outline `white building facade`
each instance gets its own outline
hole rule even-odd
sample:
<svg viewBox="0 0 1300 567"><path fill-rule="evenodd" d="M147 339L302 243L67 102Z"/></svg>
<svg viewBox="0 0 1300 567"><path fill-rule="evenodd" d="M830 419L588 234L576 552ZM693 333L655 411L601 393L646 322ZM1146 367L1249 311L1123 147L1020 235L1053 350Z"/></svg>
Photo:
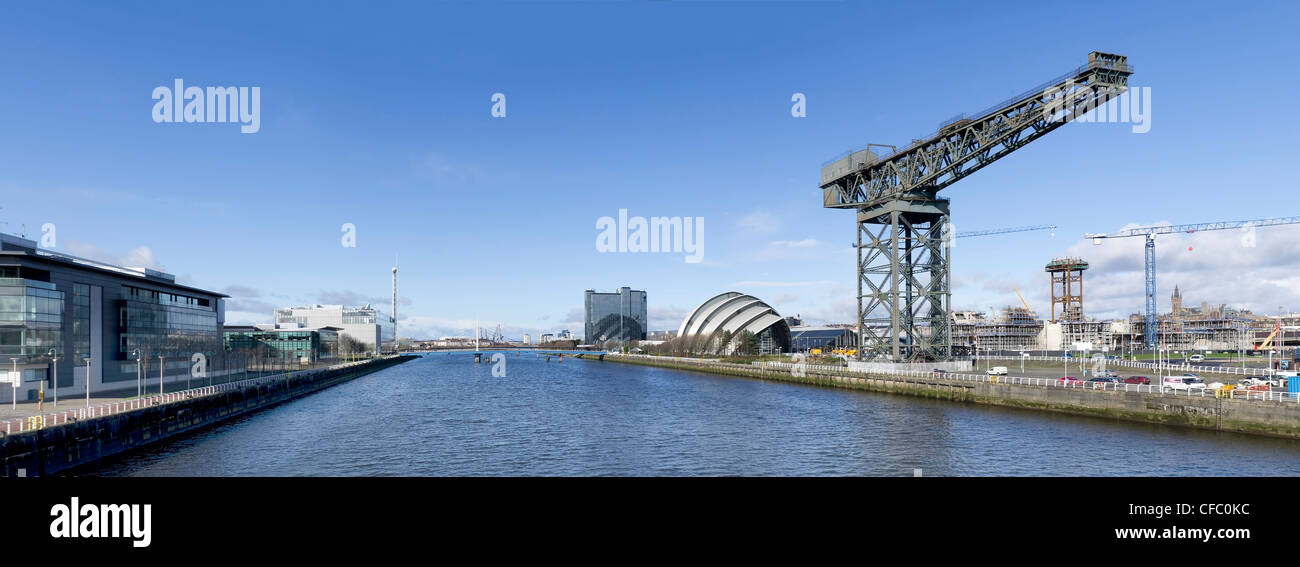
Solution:
<svg viewBox="0 0 1300 567"><path fill-rule="evenodd" d="M354 308L341 305L314 305L310 306L276 309L274 315L275 328L280 329L334 327L340 327L339 336L348 336L366 345L366 349L371 352L388 351L393 350L395 337L395 326L392 316L369 305Z"/></svg>

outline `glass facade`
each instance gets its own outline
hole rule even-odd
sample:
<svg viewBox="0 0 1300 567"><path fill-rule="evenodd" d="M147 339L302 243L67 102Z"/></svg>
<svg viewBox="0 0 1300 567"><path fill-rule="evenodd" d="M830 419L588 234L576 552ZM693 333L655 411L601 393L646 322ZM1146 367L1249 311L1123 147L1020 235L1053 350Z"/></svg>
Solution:
<svg viewBox="0 0 1300 567"><path fill-rule="evenodd" d="M118 302L119 316L119 355L128 356L137 349L144 356L189 356L193 353L205 353L211 355L222 348L222 339L219 333L216 310L207 299L198 298L123 285L121 297Z"/></svg>
<svg viewBox="0 0 1300 567"><path fill-rule="evenodd" d="M91 333L91 308L90 285L77 283L73 287L73 301L72 305L73 325L72 341L73 347L73 360L79 364L92 354L90 341Z"/></svg>
<svg viewBox="0 0 1300 567"><path fill-rule="evenodd" d="M316 361L334 358L338 350L338 335L336 331L327 329L313 330L280 330L228 331L224 332L225 347L227 351L236 352L273 359L310 360Z"/></svg>
<svg viewBox="0 0 1300 567"><path fill-rule="evenodd" d="M623 287L616 293L598 293L593 290L586 290L584 301L585 306L584 341L589 344L610 340L632 341L646 339L648 318L647 309L646 292Z"/></svg>
<svg viewBox="0 0 1300 567"><path fill-rule="evenodd" d="M53 283L16 277L2 277L0 281L0 357L21 357L29 359L45 359L51 349L62 349L62 322L64 306L64 296L62 291L58 291ZM17 275L16 270L2 275Z"/></svg>

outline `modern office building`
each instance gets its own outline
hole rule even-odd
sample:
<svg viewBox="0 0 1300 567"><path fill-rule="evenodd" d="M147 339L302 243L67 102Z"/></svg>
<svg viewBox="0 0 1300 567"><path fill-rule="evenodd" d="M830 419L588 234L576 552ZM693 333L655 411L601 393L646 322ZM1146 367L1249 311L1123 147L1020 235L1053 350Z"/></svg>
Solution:
<svg viewBox="0 0 1300 567"><path fill-rule="evenodd" d="M313 305L311 306L276 309L274 313L274 321L276 329L316 329L324 327L335 327L340 329L340 337L348 336L366 345L366 352L388 351L393 349L395 325L391 316L369 305L356 308L345 307L341 305Z"/></svg>
<svg viewBox="0 0 1300 567"><path fill-rule="evenodd" d="M791 348L797 352L807 352L814 349L819 349L826 353L838 349L853 349L858 347L858 336L853 328L847 327L817 326L794 326L790 328L791 338ZM786 316L787 325L791 318Z"/></svg>
<svg viewBox="0 0 1300 567"><path fill-rule="evenodd" d="M260 326L225 326L223 332L225 349L229 352L243 354L251 360L262 359L308 363L334 360L339 354L338 339L341 328L328 326L315 329L297 328L264 328Z"/></svg>
<svg viewBox="0 0 1300 567"><path fill-rule="evenodd" d="M19 400L36 400L43 381L47 399L51 399L56 382L62 396L84 395L88 380L91 393L136 391L138 373L156 390L161 362L166 383L188 383L199 360L206 375L214 377L243 370L232 362L228 367L222 341L225 295L177 283L172 275L150 269L122 267L38 248L36 241L0 233L0 363L6 369L22 372L22 383L15 393L9 386L0 387L0 399L8 399L12 391Z"/></svg>
<svg viewBox="0 0 1300 567"><path fill-rule="evenodd" d="M583 340L589 344L596 344L609 340L630 341L646 339L648 319L646 292L623 287L616 292L608 293L599 293L593 290L586 290L584 300L585 308L584 335Z"/></svg>

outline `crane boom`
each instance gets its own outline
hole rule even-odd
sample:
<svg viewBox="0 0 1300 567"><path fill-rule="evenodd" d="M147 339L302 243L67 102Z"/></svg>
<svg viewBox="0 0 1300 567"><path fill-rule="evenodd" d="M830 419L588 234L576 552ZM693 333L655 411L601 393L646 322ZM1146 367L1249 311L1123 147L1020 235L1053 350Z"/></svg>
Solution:
<svg viewBox="0 0 1300 567"><path fill-rule="evenodd" d="M1038 225L1034 226L1029 226L998 229L993 229L973 231L961 232L956 233L955 237L960 238L973 237L1030 231L1045 230L1055 230L1056 225Z"/></svg>
<svg viewBox="0 0 1300 567"><path fill-rule="evenodd" d="M1184 233L1191 233L1218 230L1243 229L1255 227L1264 227L1300 223L1300 217L1280 217L1278 218L1199 223L1191 224L1140 227L1122 230L1111 233L1085 234L1085 238L1094 239L1143 236L1163 234Z"/></svg>
<svg viewBox="0 0 1300 567"><path fill-rule="evenodd" d="M1023 296L1016 287L1013 286L1013 289L1032 318L1037 319L1036 315L1029 306Z"/></svg>
<svg viewBox="0 0 1300 567"><path fill-rule="evenodd" d="M1124 56L1092 51L1088 63L1055 79L996 105L972 117L960 116L947 122L936 132L890 154L878 155L866 148L850 152L824 165L821 177L825 208L856 208L884 203L917 191L933 199L938 191L1025 145L1124 92L1133 69Z"/></svg>

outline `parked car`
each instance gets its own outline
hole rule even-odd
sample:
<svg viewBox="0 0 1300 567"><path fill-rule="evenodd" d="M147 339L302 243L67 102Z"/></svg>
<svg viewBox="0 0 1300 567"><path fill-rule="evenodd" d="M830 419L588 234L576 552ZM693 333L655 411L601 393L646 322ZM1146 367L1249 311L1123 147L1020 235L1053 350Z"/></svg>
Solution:
<svg viewBox="0 0 1300 567"><path fill-rule="evenodd" d="M1065 385L1073 385L1080 384L1083 382L1075 377L1071 376L1067 376L1058 379L1058 383L1059 382Z"/></svg>
<svg viewBox="0 0 1300 567"><path fill-rule="evenodd" d="M1127 384L1136 384L1149 385L1151 382L1150 378L1143 376L1131 376L1124 379L1123 382Z"/></svg>
<svg viewBox="0 0 1300 567"><path fill-rule="evenodd" d="M1104 370L1099 372L1098 377L1113 378L1117 380L1111 380L1116 382L1119 377L1118 373L1113 370Z"/></svg>
<svg viewBox="0 0 1300 567"><path fill-rule="evenodd" d="M988 375L994 375L999 376L1008 374L1008 370L1007 367L1001 366L996 366L990 368L987 372Z"/></svg>

